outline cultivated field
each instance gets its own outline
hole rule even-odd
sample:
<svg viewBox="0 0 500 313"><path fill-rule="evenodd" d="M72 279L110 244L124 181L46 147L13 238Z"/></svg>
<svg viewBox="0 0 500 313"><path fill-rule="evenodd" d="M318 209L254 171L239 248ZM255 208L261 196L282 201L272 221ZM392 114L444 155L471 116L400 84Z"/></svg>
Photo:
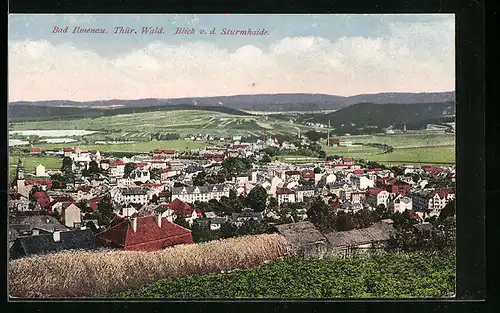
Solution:
<svg viewBox="0 0 500 313"><path fill-rule="evenodd" d="M450 147L445 147L412 148L398 149L391 153L371 156L367 159L373 161L390 164L402 164L406 163L421 164L435 164L446 163L455 164L455 146Z"/></svg>
<svg viewBox="0 0 500 313"><path fill-rule="evenodd" d="M128 114L105 117L33 122L13 123L10 130L27 130L80 129L105 132L114 136L120 135L126 138L132 137L126 132L139 133L137 137L144 136L159 132L176 132L183 136L190 134L206 133L216 136L251 135L262 136L262 131L265 127L269 135L278 134L294 134L298 132L297 125L281 120L263 116L243 116L200 110L180 110L176 111L167 111L151 112ZM310 128L300 127L304 130Z"/></svg>
<svg viewBox="0 0 500 313"><path fill-rule="evenodd" d="M276 260L288 254L292 251L285 238L277 234L240 237L200 244L182 245L155 252L63 252L14 260L9 262L9 294L16 297L27 298L31 297L58 298L76 298L96 296L108 296L128 290L135 289L162 279L199 274L219 273L228 271L238 268L248 268L258 266L269 260Z"/></svg>

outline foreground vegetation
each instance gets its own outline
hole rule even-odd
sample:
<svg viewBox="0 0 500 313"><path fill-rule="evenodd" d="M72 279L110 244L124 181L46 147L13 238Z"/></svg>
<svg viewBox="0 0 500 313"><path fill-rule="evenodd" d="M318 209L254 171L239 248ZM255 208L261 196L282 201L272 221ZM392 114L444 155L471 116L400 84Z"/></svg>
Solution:
<svg viewBox="0 0 500 313"><path fill-rule="evenodd" d="M152 283L160 279L193 275L225 272L237 268L247 268L261 265L264 261L277 259L286 255L290 252L290 248L284 237L275 234L240 237L194 245L182 245L155 252L63 252L14 260L9 262L9 294L16 297L71 298L112 295Z"/></svg>
<svg viewBox="0 0 500 313"><path fill-rule="evenodd" d="M441 254L376 252L372 255L365 256L355 255L345 258L335 258L320 260L294 257L281 261L275 261L254 269L244 269L225 274L203 275L161 280L152 285L120 294L124 298L428 298L453 296L455 288L455 255L451 253Z"/></svg>

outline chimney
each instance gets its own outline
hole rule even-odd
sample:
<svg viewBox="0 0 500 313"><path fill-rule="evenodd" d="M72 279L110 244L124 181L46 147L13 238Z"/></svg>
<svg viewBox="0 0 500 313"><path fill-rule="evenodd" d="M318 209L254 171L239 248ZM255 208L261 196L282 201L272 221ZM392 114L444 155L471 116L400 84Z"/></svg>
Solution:
<svg viewBox="0 0 500 313"><path fill-rule="evenodd" d="M137 230L137 218L131 218L130 220L131 226L134 232L138 231Z"/></svg>
<svg viewBox="0 0 500 313"><path fill-rule="evenodd" d="M162 222L162 218L160 214L156 214L158 215L155 215L155 221L160 228L161 228L162 224L161 226Z"/></svg>
<svg viewBox="0 0 500 313"><path fill-rule="evenodd" d="M54 242L60 242L60 231L55 231L54 230L53 235Z"/></svg>

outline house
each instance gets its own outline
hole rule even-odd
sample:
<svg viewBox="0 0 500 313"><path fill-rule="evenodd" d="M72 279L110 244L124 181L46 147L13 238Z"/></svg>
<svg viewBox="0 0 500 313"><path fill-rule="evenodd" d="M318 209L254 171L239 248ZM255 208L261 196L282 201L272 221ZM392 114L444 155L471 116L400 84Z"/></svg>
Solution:
<svg viewBox="0 0 500 313"><path fill-rule="evenodd" d="M406 195L406 194L409 190L410 192L411 186L409 183L398 180L390 180L386 183L385 187L388 192L399 195Z"/></svg>
<svg viewBox="0 0 500 313"><path fill-rule="evenodd" d="M361 229L355 229L347 231L335 231L325 234L330 246L332 253L339 256L344 256L349 254L352 249L368 249L374 245L385 245L392 235L396 233L395 229L391 224L383 222L379 222L369 227Z"/></svg>
<svg viewBox="0 0 500 313"><path fill-rule="evenodd" d="M46 172L45 166L44 166L41 164L40 164L36 167L35 172L35 176L40 177L49 177L49 176Z"/></svg>
<svg viewBox="0 0 500 313"><path fill-rule="evenodd" d="M74 151L73 148L63 148L64 157L71 157L71 155L72 155Z"/></svg>
<svg viewBox="0 0 500 313"><path fill-rule="evenodd" d="M125 172L125 167L126 163L124 161L120 160L115 160L117 161L113 161L109 162L109 164L110 176L120 178L124 176Z"/></svg>
<svg viewBox="0 0 500 313"><path fill-rule="evenodd" d="M429 213L430 216L439 216L440 211L450 202L455 198L455 190L452 188L443 188L441 189L432 189L411 191L407 193L407 196L412 199L413 205L413 209L417 211Z"/></svg>
<svg viewBox="0 0 500 313"><path fill-rule="evenodd" d="M302 172L302 178L305 179L315 179L315 175L314 170L305 170L303 171Z"/></svg>
<svg viewBox="0 0 500 313"><path fill-rule="evenodd" d="M301 179L302 174L300 171L294 170L292 171L285 171L284 174L284 180L288 182L291 181L297 181Z"/></svg>
<svg viewBox="0 0 500 313"><path fill-rule="evenodd" d="M41 150L40 148L30 147L29 151L30 155L37 155L41 154Z"/></svg>
<svg viewBox="0 0 500 313"><path fill-rule="evenodd" d="M408 197L404 196L398 196L394 201L394 212L397 212L402 213L407 210L411 211L412 209L413 211L413 206L412 199Z"/></svg>
<svg viewBox="0 0 500 313"><path fill-rule="evenodd" d="M135 169L128 175L128 179L134 182L139 181L143 183L145 183L149 181L151 179L149 170Z"/></svg>
<svg viewBox="0 0 500 313"><path fill-rule="evenodd" d="M47 232L61 231L65 231L70 230L66 226L60 223L55 217L48 215L34 215L30 216L17 216L9 218L9 227L15 227L15 225L28 225L30 231L35 228L43 230Z"/></svg>
<svg viewBox="0 0 500 313"><path fill-rule="evenodd" d="M96 235L97 240L105 247L121 249L131 251L154 251L181 244L192 244L193 240L190 230L173 223L158 215L153 216L149 216L126 219Z"/></svg>
<svg viewBox="0 0 500 313"><path fill-rule="evenodd" d="M157 156L170 159L173 159L178 157L178 152L175 150L167 150L157 149L153 152L153 156Z"/></svg>
<svg viewBox="0 0 500 313"><path fill-rule="evenodd" d="M32 194L33 197L36 201L41 207L44 211L45 210L49 212L52 212L52 208L50 204L50 199L47 194L43 191L39 191Z"/></svg>
<svg viewBox="0 0 500 313"><path fill-rule="evenodd" d="M356 175L352 175L351 177L351 181L354 186L359 189L364 190L368 188L373 188L374 186L374 180L372 180L365 176Z"/></svg>
<svg viewBox="0 0 500 313"><path fill-rule="evenodd" d="M275 230L283 236L284 236L289 243L296 254L308 257L323 257L328 251L328 241L314 226L311 222L305 221L279 225L274 226Z"/></svg>
<svg viewBox="0 0 500 313"><path fill-rule="evenodd" d="M296 189L296 197L298 202L303 202L305 198L310 198L314 197L315 193L315 187L313 186L298 186Z"/></svg>
<svg viewBox="0 0 500 313"><path fill-rule="evenodd" d="M367 190L367 197L372 198L374 199L377 206L383 204L386 208L388 205L389 201L389 197L390 195L388 191L381 188L375 187L376 188L371 188Z"/></svg>
<svg viewBox="0 0 500 313"><path fill-rule="evenodd" d="M342 158L342 162L344 165L348 165L350 166L355 164L354 160L352 159L354 158L348 157L344 157Z"/></svg>
<svg viewBox="0 0 500 313"><path fill-rule="evenodd" d="M89 229L82 229L67 231L56 231L50 234L43 234L19 237L13 243L9 250L9 257L12 259L16 259L28 256L45 253L56 252L66 250L92 250L97 248L96 241L93 232Z"/></svg>
<svg viewBox="0 0 500 313"><path fill-rule="evenodd" d="M251 208L247 208L242 210L242 212L238 213L232 213L232 222L238 225L238 226L242 224L243 222L251 220L257 221L261 221L264 217L264 213L262 212L254 212Z"/></svg>
<svg viewBox="0 0 500 313"><path fill-rule="evenodd" d="M171 192L172 194L172 199L178 199L185 202L194 202L196 201L207 202L213 199L220 200L222 196L229 197L230 186L223 184L215 184L211 185L188 187L173 187Z"/></svg>
<svg viewBox="0 0 500 313"><path fill-rule="evenodd" d="M149 189L144 187L127 187L125 188L117 188L111 191L111 195L114 202L119 203L128 204L132 203L141 204L147 204L149 201Z"/></svg>
<svg viewBox="0 0 500 313"><path fill-rule="evenodd" d="M239 186L243 186L245 184L249 182L249 178L247 173L241 173L236 176L236 184Z"/></svg>
<svg viewBox="0 0 500 313"><path fill-rule="evenodd" d="M284 203L295 203L296 201L296 197L295 192L291 190L288 188L278 188L276 191L276 197L278 201L278 205L280 205L280 206Z"/></svg>
<svg viewBox="0 0 500 313"><path fill-rule="evenodd" d="M72 203L70 205L63 210L64 216L63 214L63 219L65 226L71 228L75 227L75 225L81 225L81 211L79 207Z"/></svg>
<svg viewBox="0 0 500 313"><path fill-rule="evenodd" d="M193 221L198 218L203 217L203 213L199 209L195 208L193 208L190 206L185 202L177 198L177 199L173 200L167 207L173 211L173 218L174 222L177 217L179 217L184 218L191 226L193 222Z"/></svg>
<svg viewBox="0 0 500 313"><path fill-rule="evenodd" d="M363 198L364 200L366 196L366 192L360 191L354 191L350 193L350 202L355 203L360 203Z"/></svg>
<svg viewBox="0 0 500 313"><path fill-rule="evenodd" d="M217 230L221 229L222 225L229 222L229 217L227 216L223 216L225 217L218 217L210 218L210 229L213 230Z"/></svg>

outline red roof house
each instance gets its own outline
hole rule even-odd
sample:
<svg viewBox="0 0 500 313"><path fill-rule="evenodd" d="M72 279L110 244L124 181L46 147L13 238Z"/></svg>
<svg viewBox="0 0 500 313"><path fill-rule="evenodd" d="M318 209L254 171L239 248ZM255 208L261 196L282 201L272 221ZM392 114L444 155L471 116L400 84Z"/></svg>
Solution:
<svg viewBox="0 0 500 313"><path fill-rule="evenodd" d="M174 211L174 215L178 217L186 218L190 218L192 215L194 210L196 212L197 217L202 217L203 215L202 211L196 208L194 209L186 203L180 199L176 198L175 200L171 202L168 206L170 209Z"/></svg>
<svg viewBox="0 0 500 313"><path fill-rule="evenodd" d="M315 174L313 170L304 170L302 173L302 177L305 179L313 179L315 178Z"/></svg>
<svg viewBox="0 0 500 313"><path fill-rule="evenodd" d="M33 194L33 196L37 202L43 209L49 210L51 211L52 209L50 203L51 202L50 199L46 193L42 191L38 191Z"/></svg>
<svg viewBox="0 0 500 313"><path fill-rule="evenodd" d="M180 244L192 244L193 242L191 231L174 223L170 222L165 218L156 215L154 216L148 216L126 219L119 223L96 235L97 240L104 246L112 248L117 248L132 251L154 251Z"/></svg>
<svg viewBox="0 0 500 313"><path fill-rule="evenodd" d="M364 174L365 173L364 170L354 170L353 173L356 174Z"/></svg>
<svg viewBox="0 0 500 313"><path fill-rule="evenodd" d="M29 149L29 153L32 154L37 154L41 153L41 149L39 148L32 147Z"/></svg>
<svg viewBox="0 0 500 313"><path fill-rule="evenodd" d="M74 151L73 148L63 148L63 152L73 152Z"/></svg>
<svg viewBox="0 0 500 313"><path fill-rule="evenodd" d="M295 192L288 188L278 188L276 191L276 195L291 194L295 194Z"/></svg>
<svg viewBox="0 0 500 313"><path fill-rule="evenodd" d="M114 166L123 166L127 164L121 160L116 160L118 161L113 161L109 162L109 166L113 167Z"/></svg>
<svg viewBox="0 0 500 313"><path fill-rule="evenodd" d="M366 193L367 193L368 196L377 196L380 192L385 191L385 190L381 188L376 187L374 188L369 188Z"/></svg>

